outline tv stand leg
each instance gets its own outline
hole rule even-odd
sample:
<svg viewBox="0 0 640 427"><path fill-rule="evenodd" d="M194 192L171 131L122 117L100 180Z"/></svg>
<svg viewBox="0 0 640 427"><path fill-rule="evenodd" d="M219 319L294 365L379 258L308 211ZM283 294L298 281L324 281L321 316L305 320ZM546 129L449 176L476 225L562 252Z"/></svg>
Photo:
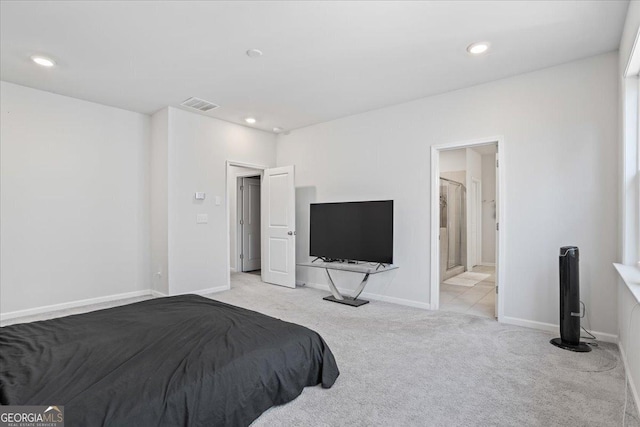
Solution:
<svg viewBox="0 0 640 427"><path fill-rule="evenodd" d="M356 307L363 305L368 303L370 301L363 300L359 300L358 298L364 289L368 281L369 273L366 273L363 279L358 287L355 292L355 296L351 297L342 295L337 288L330 274L329 269L325 269L329 278L329 284L331 292L334 295L323 298L325 300L336 302Z"/></svg>
<svg viewBox="0 0 640 427"><path fill-rule="evenodd" d="M344 298L338 290L334 283L334 282L330 274L328 269L325 269L329 278L329 283L330 289L334 297L335 298L339 300L344 300Z"/></svg>
<svg viewBox="0 0 640 427"><path fill-rule="evenodd" d="M362 281L356 290L353 299L357 299L360 295L364 289L367 283L369 277L369 273L366 273Z"/></svg>

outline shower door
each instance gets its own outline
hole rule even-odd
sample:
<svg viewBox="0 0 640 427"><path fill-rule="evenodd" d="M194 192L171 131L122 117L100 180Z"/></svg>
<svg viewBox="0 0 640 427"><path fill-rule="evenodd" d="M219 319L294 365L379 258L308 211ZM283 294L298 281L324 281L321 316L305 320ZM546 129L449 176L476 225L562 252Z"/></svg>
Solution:
<svg viewBox="0 0 640 427"><path fill-rule="evenodd" d="M448 240L446 261L446 269L448 270L459 266L463 266L466 256L466 215L465 210L466 190L464 186L460 183L443 178L440 178L440 217L441 227L446 227L447 231L446 235Z"/></svg>

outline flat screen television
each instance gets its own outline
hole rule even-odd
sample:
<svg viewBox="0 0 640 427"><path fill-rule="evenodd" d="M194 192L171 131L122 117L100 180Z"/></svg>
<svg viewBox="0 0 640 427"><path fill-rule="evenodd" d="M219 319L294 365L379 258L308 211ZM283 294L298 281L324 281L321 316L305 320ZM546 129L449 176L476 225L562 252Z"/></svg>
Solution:
<svg viewBox="0 0 640 427"><path fill-rule="evenodd" d="M388 264L393 263L393 200L378 201L351 202L337 203L319 203L310 205L310 256L320 257L329 260L352 260L374 262Z"/></svg>

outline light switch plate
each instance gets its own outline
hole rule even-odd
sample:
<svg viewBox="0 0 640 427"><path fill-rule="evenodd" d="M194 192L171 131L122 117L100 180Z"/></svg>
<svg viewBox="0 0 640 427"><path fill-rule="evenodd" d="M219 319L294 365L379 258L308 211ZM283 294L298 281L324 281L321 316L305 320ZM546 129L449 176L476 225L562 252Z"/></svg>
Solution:
<svg viewBox="0 0 640 427"><path fill-rule="evenodd" d="M208 223L208 215L206 214L197 214L196 223L199 224L204 224Z"/></svg>
<svg viewBox="0 0 640 427"><path fill-rule="evenodd" d="M217 206L221 205L221 197L219 196L215 196L215 205Z"/></svg>
<svg viewBox="0 0 640 427"><path fill-rule="evenodd" d="M206 194L207 193L201 192L196 192L195 195L195 199L198 200L205 200Z"/></svg>

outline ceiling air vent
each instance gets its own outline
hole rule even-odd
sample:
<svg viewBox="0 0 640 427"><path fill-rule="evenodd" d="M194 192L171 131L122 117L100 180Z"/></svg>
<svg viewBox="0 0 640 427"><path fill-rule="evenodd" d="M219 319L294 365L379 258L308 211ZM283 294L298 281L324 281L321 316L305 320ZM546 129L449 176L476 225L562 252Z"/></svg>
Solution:
<svg viewBox="0 0 640 427"><path fill-rule="evenodd" d="M210 102L195 97L191 97L181 103L180 105L189 108L197 110L203 112L207 112L214 109L218 108L219 106Z"/></svg>

